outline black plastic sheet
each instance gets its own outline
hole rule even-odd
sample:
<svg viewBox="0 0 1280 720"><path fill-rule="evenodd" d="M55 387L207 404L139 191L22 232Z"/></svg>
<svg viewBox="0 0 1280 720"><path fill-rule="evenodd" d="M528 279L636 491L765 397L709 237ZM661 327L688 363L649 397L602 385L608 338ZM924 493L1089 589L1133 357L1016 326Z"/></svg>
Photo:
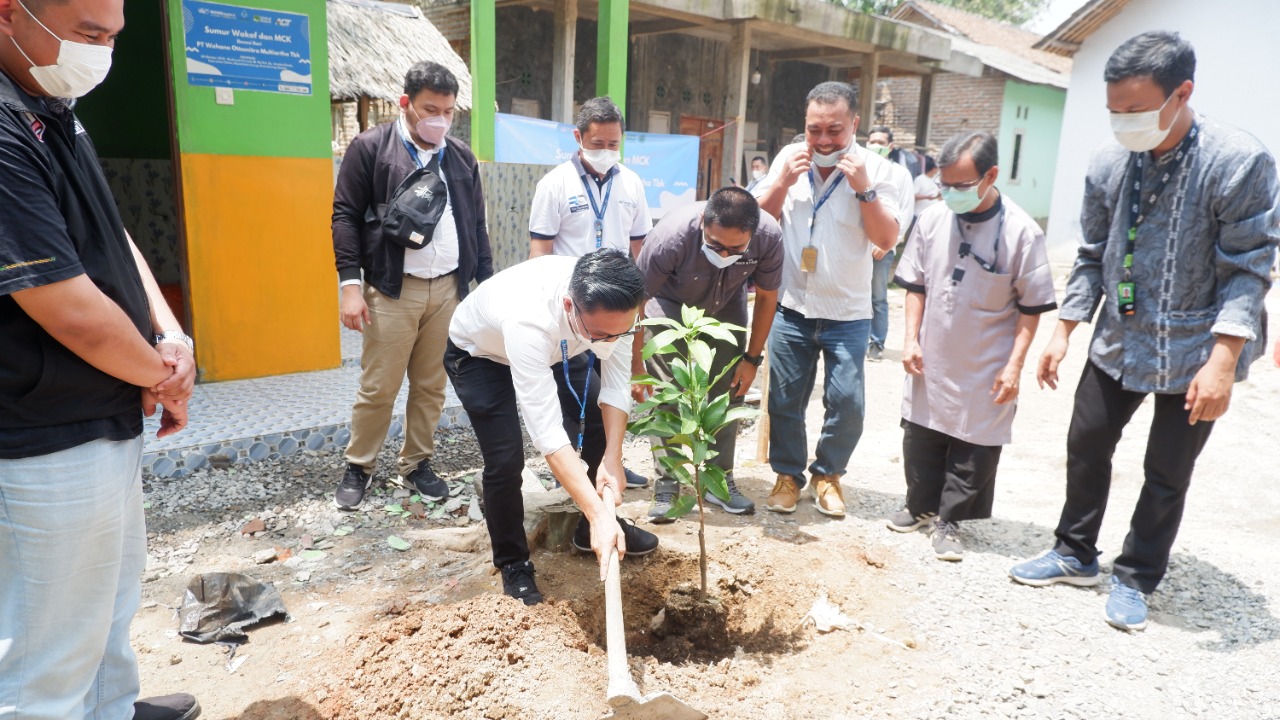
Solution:
<svg viewBox="0 0 1280 720"><path fill-rule="evenodd" d="M188 586L179 612L180 622L179 633L184 638L199 643L244 644L248 639L244 629L271 619L287 619L288 615L280 595L272 583L263 583L243 574L231 573L207 573L194 577Z"/></svg>

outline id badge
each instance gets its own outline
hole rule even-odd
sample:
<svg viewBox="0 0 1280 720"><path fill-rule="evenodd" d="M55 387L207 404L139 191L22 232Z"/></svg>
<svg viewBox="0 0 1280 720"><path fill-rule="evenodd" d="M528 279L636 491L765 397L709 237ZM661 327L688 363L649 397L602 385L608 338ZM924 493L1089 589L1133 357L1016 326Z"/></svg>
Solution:
<svg viewBox="0 0 1280 720"><path fill-rule="evenodd" d="M815 246L808 246L802 249L801 262L801 271L806 273L815 272L817 264L818 250Z"/></svg>
<svg viewBox="0 0 1280 720"><path fill-rule="evenodd" d="M1133 315L1135 311L1135 284L1132 282L1122 282L1117 283L1117 296L1118 310L1121 315Z"/></svg>

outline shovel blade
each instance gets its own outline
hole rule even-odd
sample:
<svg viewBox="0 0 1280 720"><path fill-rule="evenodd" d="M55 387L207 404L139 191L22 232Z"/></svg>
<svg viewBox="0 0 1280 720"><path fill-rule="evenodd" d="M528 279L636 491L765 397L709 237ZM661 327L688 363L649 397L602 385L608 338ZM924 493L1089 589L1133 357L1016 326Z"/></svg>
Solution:
<svg viewBox="0 0 1280 720"><path fill-rule="evenodd" d="M610 699L614 709L606 718L614 720L707 720L707 715L687 705L670 694L662 692L635 699L622 697Z"/></svg>

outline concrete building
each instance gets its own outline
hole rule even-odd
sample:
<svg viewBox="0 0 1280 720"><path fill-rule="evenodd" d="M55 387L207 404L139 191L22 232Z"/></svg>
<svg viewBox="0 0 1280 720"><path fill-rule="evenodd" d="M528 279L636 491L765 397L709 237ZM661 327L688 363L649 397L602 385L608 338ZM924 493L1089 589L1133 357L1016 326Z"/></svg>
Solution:
<svg viewBox="0 0 1280 720"><path fill-rule="evenodd" d="M968 130L985 130L996 134L1000 147L1001 189L1043 224L1049 217L1066 93L1072 70L1070 59L1034 47L1041 36L1004 23L927 0L906 0L889 13L891 18L948 34L955 50L979 59L984 69L979 76L946 73L931 75L932 113L925 138L911 131L919 124L916 107L924 78L917 76L895 77L883 82L880 91L883 123L895 129L895 139L900 146L938 149L951 135Z"/></svg>
<svg viewBox="0 0 1280 720"><path fill-rule="evenodd" d="M1191 0L1091 0L1042 40L1036 47L1074 59L1074 69L1067 97L1047 239L1056 260L1071 261L1080 233L1079 219L1085 174L1091 152L1111 135L1105 97L1104 66L1111 53L1129 37L1151 30L1177 31L1194 45L1197 57L1195 89L1190 105L1199 112L1253 133L1274 153L1280 149L1280 96L1273 91L1274 82L1267 79L1278 8L1274 0L1237 0L1228 7Z"/></svg>

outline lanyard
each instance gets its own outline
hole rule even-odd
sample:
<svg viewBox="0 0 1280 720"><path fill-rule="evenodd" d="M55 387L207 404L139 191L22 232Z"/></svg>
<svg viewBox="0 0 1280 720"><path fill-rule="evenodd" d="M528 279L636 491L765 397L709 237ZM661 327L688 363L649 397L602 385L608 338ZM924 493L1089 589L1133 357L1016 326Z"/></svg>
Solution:
<svg viewBox="0 0 1280 720"><path fill-rule="evenodd" d="M841 178L837 177L828 187L820 199L818 199L814 205L809 223L810 245L813 245L813 236L815 231L816 219L819 211L831 196L836 188L841 183ZM816 198L817 194L814 170L811 168L808 173L808 177L811 188L811 195Z"/></svg>
<svg viewBox="0 0 1280 720"><path fill-rule="evenodd" d="M1133 180L1130 190L1129 207L1129 227L1126 238L1126 246L1123 264L1125 282L1130 282L1132 278L1132 268L1138 227L1143 223L1165 189L1170 179L1177 174L1198 135L1198 124L1193 122L1188 134L1177 147L1172 160L1158 178L1144 205L1142 198L1143 169L1146 153L1130 153L1130 167Z"/></svg>
<svg viewBox="0 0 1280 720"><path fill-rule="evenodd" d="M581 177L585 191L590 202L595 218L594 228L595 234L595 249L601 249L603 241L603 223L604 215L607 210L612 188L612 184L616 173L609 175L604 188L604 193L601 204L598 206L590 188L590 184L585 174Z"/></svg>
<svg viewBox="0 0 1280 720"><path fill-rule="evenodd" d="M1005 222L1005 208L1002 202L998 215L996 236L994 242L991 261L986 260L973 251L972 244L965 236L959 216L956 216L956 229L960 236L959 256L961 260L971 254L976 262L987 272L996 273L1000 240L1002 236ZM958 283L964 277L964 268L957 266L952 275L953 283Z"/></svg>
<svg viewBox="0 0 1280 720"><path fill-rule="evenodd" d="M401 134L400 138L404 146L413 160L417 168L427 167L438 160L436 158L442 158L444 151L443 145L441 145L438 151L432 152L432 160L426 165L423 164L417 147Z"/></svg>
<svg viewBox="0 0 1280 720"><path fill-rule="evenodd" d="M561 340L560 346L562 353L562 367L566 386L572 394L580 409L576 450L580 458L582 452L585 427L585 415L588 401L591 373L591 367L594 363L594 357L592 352L588 349L588 366L584 383L584 387L581 397L571 386L569 371L569 359L566 340Z"/></svg>

